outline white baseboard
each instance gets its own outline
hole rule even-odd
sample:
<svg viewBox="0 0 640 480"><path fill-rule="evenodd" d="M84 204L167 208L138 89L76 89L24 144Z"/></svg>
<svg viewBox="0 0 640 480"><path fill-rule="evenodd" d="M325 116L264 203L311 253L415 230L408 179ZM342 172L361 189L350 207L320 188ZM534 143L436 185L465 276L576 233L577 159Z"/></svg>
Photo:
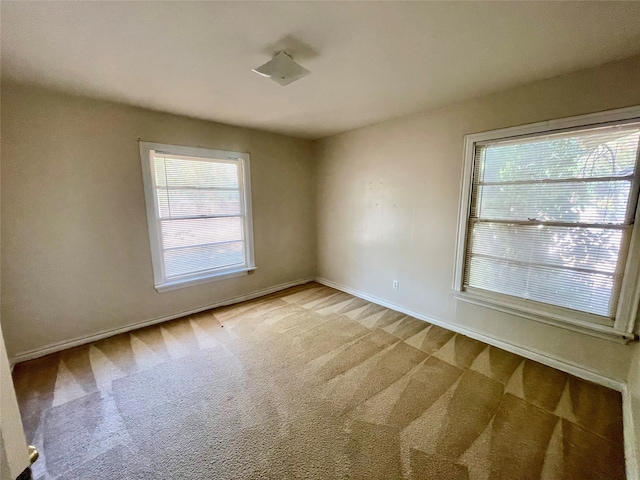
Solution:
<svg viewBox="0 0 640 480"><path fill-rule="evenodd" d="M413 311L393 303L323 278L316 276L315 281L322 284L350 294L377 304L406 314L419 319L480 341L565 372L588 381L622 392L626 386L624 382L610 378L598 373L542 352L535 351L525 347L506 342L492 336Z"/></svg>
<svg viewBox="0 0 640 480"><path fill-rule="evenodd" d="M640 418L634 418L634 414L632 406L632 397L626 385L622 391L623 424L624 436L624 449L626 465L627 480L640 480L640 463L638 438L636 436L635 422L640 422ZM636 415L640 415L640 412L636 412Z"/></svg>
<svg viewBox="0 0 640 480"><path fill-rule="evenodd" d="M11 365L44 356L53 353L110 337L119 334L189 315L197 313L214 308L233 304L253 299L306 283L314 281L314 276L294 281L281 284L231 298L211 304L201 306L188 310L152 319L113 329L107 330L87 336L80 337L70 340L49 345L45 347L20 353L12 357L10 361Z"/></svg>

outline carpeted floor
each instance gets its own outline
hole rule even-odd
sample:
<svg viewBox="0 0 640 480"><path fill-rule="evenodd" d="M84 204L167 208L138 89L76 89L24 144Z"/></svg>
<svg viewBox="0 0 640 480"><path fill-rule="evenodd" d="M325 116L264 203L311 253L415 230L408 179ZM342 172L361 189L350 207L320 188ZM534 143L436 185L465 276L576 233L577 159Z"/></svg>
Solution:
<svg viewBox="0 0 640 480"><path fill-rule="evenodd" d="M403 478L443 480L482 479L624 479L624 466L620 394L493 347L324 286L312 283L256 300L213 310L16 365L14 377L28 440L39 448L41 459L33 466L34 479L263 479Z"/></svg>

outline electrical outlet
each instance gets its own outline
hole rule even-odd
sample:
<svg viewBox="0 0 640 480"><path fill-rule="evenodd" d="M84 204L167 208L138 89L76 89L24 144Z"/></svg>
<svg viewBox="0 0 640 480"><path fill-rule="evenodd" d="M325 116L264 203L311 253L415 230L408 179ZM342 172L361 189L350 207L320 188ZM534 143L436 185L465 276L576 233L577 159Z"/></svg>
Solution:
<svg viewBox="0 0 640 480"><path fill-rule="evenodd" d="M399 284L398 280L393 280L393 289L397 289L396 290L399 288Z"/></svg>

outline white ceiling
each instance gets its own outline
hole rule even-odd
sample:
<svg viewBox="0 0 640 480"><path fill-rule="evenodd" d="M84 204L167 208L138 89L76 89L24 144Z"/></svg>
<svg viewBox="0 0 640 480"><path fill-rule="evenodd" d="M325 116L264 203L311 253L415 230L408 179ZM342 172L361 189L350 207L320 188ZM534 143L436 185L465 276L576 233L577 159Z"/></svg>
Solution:
<svg viewBox="0 0 640 480"><path fill-rule="evenodd" d="M541 79L640 54L640 2L282 2L1 2L2 79L34 84L179 114L308 138L318 138L379 121ZM284 49L313 74L284 88L250 71L265 62L279 49Z"/></svg>

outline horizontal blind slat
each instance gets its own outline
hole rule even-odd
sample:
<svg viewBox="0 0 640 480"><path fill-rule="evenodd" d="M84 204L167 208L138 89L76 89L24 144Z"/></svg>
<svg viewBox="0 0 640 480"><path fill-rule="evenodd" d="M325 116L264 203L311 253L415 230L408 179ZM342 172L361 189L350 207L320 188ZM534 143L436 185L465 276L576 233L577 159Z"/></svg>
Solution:
<svg viewBox="0 0 640 480"><path fill-rule="evenodd" d="M175 189L170 190L158 189L157 193L160 218L173 218L201 216L226 215L240 215L241 211L240 196L239 191L235 190L227 190L223 191L213 190L197 190Z"/></svg>
<svg viewBox="0 0 640 480"><path fill-rule="evenodd" d="M221 245L238 242L240 240L228 240L230 241L217 242L200 244L196 244L184 246L178 246L166 248L164 249L165 253L167 251L184 250L195 247L206 247L210 246Z"/></svg>
<svg viewBox="0 0 640 480"><path fill-rule="evenodd" d="M603 224L599 223L562 222L552 221L528 220L497 219L485 218L481 219L475 218L469 218L469 224L481 224L486 223L512 225L535 226L550 226L576 228L603 229L615 229L625 231L633 227L633 222L618 224L607 223Z"/></svg>
<svg viewBox="0 0 640 480"><path fill-rule="evenodd" d="M175 155L162 155L156 154L154 158L156 175L156 185L160 187L166 186L177 187L185 186L190 187L209 187L238 188L238 165L235 163L225 163L212 161L204 161L190 160L186 158Z"/></svg>
<svg viewBox="0 0 640 480"><path fill-rule="evenodd" d="M640 133L640 123L592 128L577 131L545 134L534 137L501 140L475 145L474 166L463 285L613 318L621 283L621 267L626 261L625 233L631 228L635 212L629 206L633 185L637 180L636 166Z"/></svg>
<svg viewBox="0 0 640 480"><path fill-rule="evenodd" d="M244 246L244 242L239 241L219 245L201 246L180 250L173 250L165 252L165 267L167 278L188 274L192 274L242 264L245 257Z"/></svg>
<svg viewBox="0 0 640 480"><path fill-rule="evenodd" d="M604 316L610 316L609 307L614 285L613 279L609 276L597 274L591 274L533 266L522 266L499 260L473 257L470 262L471 267L468 282L468 286L554 305Z"/></svg>
<svg viewBox="0 0 640 480"><path fill-rule="evenodd" d="M589 270L604 273L615 273L623 235L621 230L555 227L481 223L472 226L469 253L534 264Z"/></svg>
<svg viewBox="0 0 640 480"><path fill-rule="evenodd" d="M598 182L591 184L531 184L478 186L477 190L482 202L477 206L474 216L481 218L492 218L520 220L537 219L543 221L555 221L589 223L610 223L621 224L627 221L627 205L632 185L630 181L623 180L612 182Z"/></svg>
<svg viewBox="0 0 640 480"><path fill-rule="evenodd" d="M589 130L510 141L505 141L480 147L484 152L482 176L477 179L485 182L498 181L585 178L604 176L624 176L630 174L635 168L638 140L640 136L640 130L636 123L621 130L617 127L605 127L602 131L596 132Z"/></svg>
<svg viewBox="0 0 640 480"><path fill-rule="evenodd" d="M161 230L164 248L167 249L177 247L199 245L204 244L243 240L242 217L228 217L226 218L213 218L165 221L161 225Z"/></svg>
<svg viewBox="0 0 640 480"><path fill-rule="evenodd" d="M493 181L481 181L477 182L479 186L500 186L526 184L544 184L567 183L590 183L608 181L616 181L623 180L632 181L635 179L635 175L620 175L618 176L603 176L587 178L567 178L555 179L521 180Z"/></svg>

